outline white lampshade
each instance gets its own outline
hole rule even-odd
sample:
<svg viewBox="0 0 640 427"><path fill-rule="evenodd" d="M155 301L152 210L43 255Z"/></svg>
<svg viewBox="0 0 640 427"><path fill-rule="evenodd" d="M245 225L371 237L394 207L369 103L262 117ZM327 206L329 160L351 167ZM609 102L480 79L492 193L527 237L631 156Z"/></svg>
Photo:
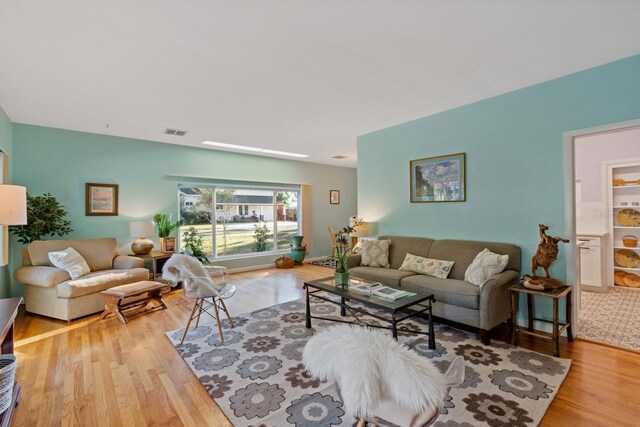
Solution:
<svg viewBox="0 0 640 427"><path fill-rule="evenodd" d="M155 231L154 224L152 220L138 220L134 221L129 221L129 235L132 237L145 237L154 235Z"/></svg>
<svg viewBox="0 0 640 427"><path fill-rule="evenodd" d="M367 222L363 222L363 223L354 227L354 230L350 235L354 237L368 237L369 235L369 226Z"/></svg>
<svg viewBox="0 0 640 427"><path fill-rule="evenodd" d="M0 225L23 225L27 224L26 191L26 187L11 185L4 185L0 185Z"/></svg>

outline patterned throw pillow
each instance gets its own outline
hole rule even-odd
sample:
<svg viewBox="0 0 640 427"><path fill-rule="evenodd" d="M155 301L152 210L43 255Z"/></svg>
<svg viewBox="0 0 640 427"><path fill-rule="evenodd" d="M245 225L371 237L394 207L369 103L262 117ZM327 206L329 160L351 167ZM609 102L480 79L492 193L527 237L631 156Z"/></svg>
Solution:
<svg viewBox="0 0 640 427"><path fill-rule="evenodd" d="M508 263L509 257L508 255L501 255L493 253L487 249L485 249L478 254L465 272L465 281L481 287L490 277L503 271Z"/></svg>
<svg viewBox="0 0 640 427"><path fill-rule="evenodd" d="M455 261L448 261L426 258L407 253L404 261L399 270L411 271L417 273L444 279L447 278Z"/></svg>
<svg viewBox="0 0 640 427"><path fill-rule="evenodd" d="M365 266L389 268L390 267L389 260L389 249L391 242L390 240L363 240L361 248L361 265Z"/></svg>
<svg viewBox="0 0 640 427"><path fill-rule="evenodd" d="M62 251L50 252L48 254L49 259L54 266L67 271L71 278L74 279L81 277L90 272L90 268L82 256L73 248L70 247Z"/></svg>

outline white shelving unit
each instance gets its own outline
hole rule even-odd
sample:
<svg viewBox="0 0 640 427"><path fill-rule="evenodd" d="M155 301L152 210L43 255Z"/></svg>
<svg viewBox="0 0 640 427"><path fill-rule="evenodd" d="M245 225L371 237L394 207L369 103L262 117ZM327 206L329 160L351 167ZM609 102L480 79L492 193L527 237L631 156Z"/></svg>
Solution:
<svg viewBox="0 0 640 427"><path fill-rule="evenodd" d="M640 239L640 226L626 226L619 223L617 217L618 212L625 209L632 209L640 211L640 185L634 184L623 186L614 186L613 183L615 179L622 179L628 181L636 180L640 179L640 159L634 159L633 161L608 163L607 170L608 206L611 206L611 213L609 219L609 230L610 234L608 254L611 263L612 269L609 276L609 282L614 283L613 277L614 273L618 270L640 275L640 268L625 268L616 264L614 256L616 252L623 249L629 249L634 251L640 255L640 246L633 248L625 247L622 242L622 238L627 235L632 235ZM638 206L633 204L638 202Z"/></svg>

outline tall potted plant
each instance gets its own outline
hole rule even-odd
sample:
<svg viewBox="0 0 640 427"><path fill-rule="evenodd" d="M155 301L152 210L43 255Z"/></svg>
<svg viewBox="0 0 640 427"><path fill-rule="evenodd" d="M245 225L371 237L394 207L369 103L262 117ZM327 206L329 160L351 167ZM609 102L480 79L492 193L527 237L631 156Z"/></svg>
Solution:
<svg viewBox="0 0 640 427"><path fill-rule="evenodd" d="M348 260L349 256L353 251L349 244L349 235L354 232L356 227L363 223L362 219L358 219L351 225L345 227L335 234L336 240L336 268L334 276L336 285L339 285L347 288L349 283Z"/></svg>
<svg viewBox="0 0 640 427"><path fill-rule="evenodd" d="M158 235L160 239L160 250L164 253L167 249L167 240L170 236L171 233L182 225L182 221L171 222L172 216L173 215L165 213L156 213L153 219L158 231Z"/></svg>
<svg viewBox="0 0 640 427"><path fill-rule="evenodd" d="M18 241L24 244L28 244L36 240L40 240L46 237L51 237L55 236L62 237L72 232L71 222L66 219L67 212L61 204L49 193L39 196L31 196L27 193L27 225L22 225L9 227L10 232L18 237Z"/></svg>

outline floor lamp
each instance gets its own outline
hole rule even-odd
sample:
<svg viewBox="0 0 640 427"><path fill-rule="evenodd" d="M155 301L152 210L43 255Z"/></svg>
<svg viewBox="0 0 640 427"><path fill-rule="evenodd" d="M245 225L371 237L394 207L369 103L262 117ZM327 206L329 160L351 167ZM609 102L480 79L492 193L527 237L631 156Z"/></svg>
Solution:
<svg viewBox="0 0 640 427"><path fill-rule="evenodd" d="M26 191L26 187L12 185L0 184L0 224L2 226L2 244L0 248L2 252L0 259L0 265L4 265L8 264L8 230L6 226L13 225L23 225L27 224Z"/></svg>

